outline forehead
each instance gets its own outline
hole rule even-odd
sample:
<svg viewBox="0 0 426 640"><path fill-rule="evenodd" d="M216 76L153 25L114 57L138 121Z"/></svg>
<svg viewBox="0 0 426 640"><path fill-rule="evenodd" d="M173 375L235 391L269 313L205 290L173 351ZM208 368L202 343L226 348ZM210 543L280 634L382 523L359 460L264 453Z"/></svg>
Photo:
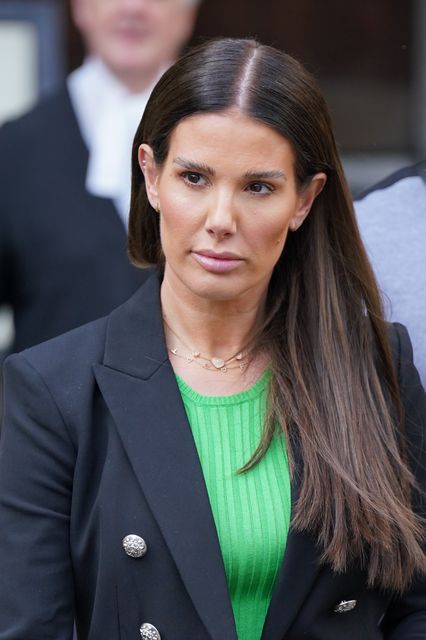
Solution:
<svg viewBox="0 0 426 640"><path fill-rule="evenodd" d="M173 160L176 155L200 162L209 163L213 162L217 165L241 167L248 164L252 167L257 166L270 166L275 165L287 168L294 165L294 153L290 141L268 125L242 113L236 107L217 113L198 114L182 119L172 133L170 140L168 159Z"/></svg>

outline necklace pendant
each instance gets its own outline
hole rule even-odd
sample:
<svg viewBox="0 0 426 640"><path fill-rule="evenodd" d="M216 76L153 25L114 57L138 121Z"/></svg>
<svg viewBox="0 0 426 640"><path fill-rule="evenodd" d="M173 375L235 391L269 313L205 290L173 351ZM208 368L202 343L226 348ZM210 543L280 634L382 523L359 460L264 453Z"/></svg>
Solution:
<svg viewBox="0 0 426 640"><path fill-rule="evenodd" d="M225 363L223 359L214 357L214 358L211 359L211 362L215 368L220 369L224 368L225 364Z"/></svg>

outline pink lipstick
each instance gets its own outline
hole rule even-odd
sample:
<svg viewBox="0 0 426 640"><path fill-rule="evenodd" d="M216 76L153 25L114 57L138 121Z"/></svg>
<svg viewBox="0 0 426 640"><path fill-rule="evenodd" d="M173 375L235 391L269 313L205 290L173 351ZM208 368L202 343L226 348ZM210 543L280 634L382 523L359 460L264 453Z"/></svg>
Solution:
<svg viewBox="0 0 426 640"><path fill-rule="evenodd" d="M239 267L243 263L243 259L237 255L229 252L221 252L219 253L208 250L201 250L199 251L193 251L192 254L195 260L206 270L213 273L226 273Z"/></svg>

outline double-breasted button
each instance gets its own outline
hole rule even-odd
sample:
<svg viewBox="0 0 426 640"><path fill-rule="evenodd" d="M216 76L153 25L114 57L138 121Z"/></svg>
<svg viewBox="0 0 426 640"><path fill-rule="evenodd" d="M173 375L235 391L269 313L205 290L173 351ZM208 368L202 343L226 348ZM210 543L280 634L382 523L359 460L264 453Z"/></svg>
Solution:
<svg viewBox="0 0 426 640"><path fill-rule="evenodd" d="M155 626L149 623L143 623L140 628L140 633L142 640L161 640L161 637L159 632Z"/></svg>
<svg viewBox="0 0 426 640"><path fill-rule="evenodd" d="M129 556L133 558L138 558L142 557L146 554L147 550L147 546L145 540L141 537L134 534L129 535L125 536L122 542L125 553Z"/></svg>
<svg viewBox="0 0 426 640"><path fill-rule="evenodd" d="M336 613L344 613L348 612L352 610L356 607L357 603L357 600L342 600L334 609L335 614Z"/></svg>

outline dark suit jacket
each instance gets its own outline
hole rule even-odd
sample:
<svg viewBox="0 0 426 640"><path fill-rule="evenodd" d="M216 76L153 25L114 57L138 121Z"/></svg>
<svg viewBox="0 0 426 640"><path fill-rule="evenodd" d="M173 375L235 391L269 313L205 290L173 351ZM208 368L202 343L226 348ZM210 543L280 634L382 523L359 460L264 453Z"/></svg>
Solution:
<svg viewBox="0 0 426 640"><path fill-rule="evenodd" d="M75 605L80 638L95 640L137 640L141 623L155 625L164 640L237 640L219 545L200 465L176 381L167 356L161 322L158 279L154 276L127 302L109 316L8 359L5 368L6 407L0 452L0 636L2 640L70 640ZM426 583L422 581L403 597L392 602L391 595L366 588L364 572L357 566L338 576L327 566L319 566L319 554L311 537L291 531L261 640L423 640L426 636ZM426 424L426 400L412 363L409 341L404 328L396 326L391 332L412 446L418 460L421 443L412 424ZM149 547L145 556L137 559L126 556L121 542L128 533L142 536ZM357 600L357 607L346 613L333 612L340 600ZM426 487L424 468L416 470L420 482ZM292 486L293 495L296 500L298 487Z"/></svg>
<svg viewBox="0 0 426 640"><path fill-rule="evenodd" d="M131 295L145 279L145 273L131 266L126 255L126 232L112 201L90 195L85 188L88 153L80 132L67 90L64 88L19 119L0 128L0 305L6 303L13 307L16 337L12 350L20 350L107 314Z"/></svg>

